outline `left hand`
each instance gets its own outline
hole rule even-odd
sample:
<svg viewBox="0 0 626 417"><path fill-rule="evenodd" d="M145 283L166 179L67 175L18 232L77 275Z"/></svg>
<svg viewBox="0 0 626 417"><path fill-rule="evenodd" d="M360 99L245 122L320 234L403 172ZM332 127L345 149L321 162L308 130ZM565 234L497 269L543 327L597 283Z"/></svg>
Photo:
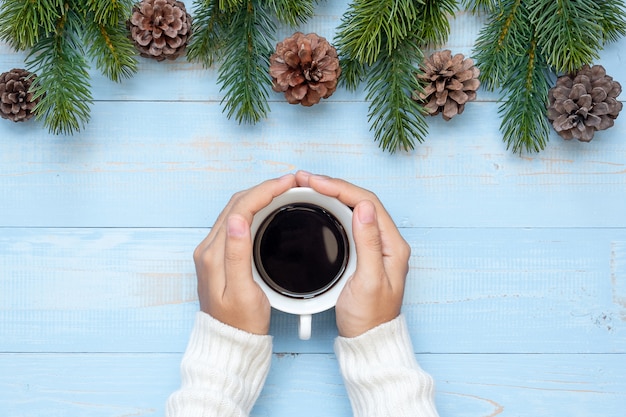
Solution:
<svg viewBox="0 0 626 417"><path fill-rule="evenodd" d="M368 190L361 188L343 180L321 176L299 171L296 175L297 185L310 187L322 194L337 198L346 205L355 208L352 225L357 257L356 272L350 277L340 295L336 305L336 318L339 334L344 337L356 337L379 325L392 320L400 314L411 249L398 230L391 217L375 194Z"/></svg>

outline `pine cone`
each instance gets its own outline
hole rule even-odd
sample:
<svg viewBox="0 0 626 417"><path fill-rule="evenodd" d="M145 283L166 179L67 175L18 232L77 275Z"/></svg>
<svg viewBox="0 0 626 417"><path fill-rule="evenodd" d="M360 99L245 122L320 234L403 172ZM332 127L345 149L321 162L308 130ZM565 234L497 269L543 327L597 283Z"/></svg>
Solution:
<svg viewBox="0 0 626 417"><path fill-rule="evenodd" d="M423 86L423 92L415 91L411 97L424 105L424 109L432 116L442 113L442 117L447 121L456 115L462 113L466 102L476 100L476 91L480 85L478 78L480 72L471 58L464 59L463 54L457 54L453 57L450 50L437 51L424 61L422 67L423 73L416 76Z"/></svg>
<svg viewBox="0 0 626 417"><path fill-rule="evenodd" d="M591 141L596 130L604 130L612 126L623 106L617 98L621 92L621 85L611 77L606 75L605 69L600 65L589 66L585 65L576 74L560 76L557 80L556 86L549 90L548 117L557 133L565 139L569 140L575 138L580 141L587 142Z"/></svg>
<svg viewBox="0 0 626 417"><path fill-rule="evenodd" d="M192 17L187 13L184 2L173 0L143 0L133 6L131 18L127 21L127 25L130 32L130 36L141 56L155 59L160 62L166 59L173 60L182 55L185 51L188 39L191 34Z"/></svg>
<svg viewBox="0 0 626 417"><path fill-rule="evenodd" d="M290 104L300 104L304 106L311 106L318 103L320 99L330 97L336 89L341 70L336 49L324 38L312 33L305 35L300 32L296 33L277 44L276 51L270 58L269 72L272 78L273 90L277 92L284 92L287 100Z"/></svg>
<svg viewBox="0 0 626 417"><path fill-rule="evenodd" d="M17 122L26 121L34 116L33 110L40 99L33 100L33 93L29 91L35 75L24 69L12 69L11 71L0 74L0 117Z"/></svg>

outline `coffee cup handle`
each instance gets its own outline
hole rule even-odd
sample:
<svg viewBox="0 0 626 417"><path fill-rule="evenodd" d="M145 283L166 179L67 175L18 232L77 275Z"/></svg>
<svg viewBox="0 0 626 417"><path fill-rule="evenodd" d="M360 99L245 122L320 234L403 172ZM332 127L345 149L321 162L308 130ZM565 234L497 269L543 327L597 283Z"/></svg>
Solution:
<svg viewBox="0 0 626 417"><path fill-rule="evenodd" d="M299 315L299 326L298 330L299 334L299 338L302 340L309 340L311 336L312 315L309 314Z"/></svg>

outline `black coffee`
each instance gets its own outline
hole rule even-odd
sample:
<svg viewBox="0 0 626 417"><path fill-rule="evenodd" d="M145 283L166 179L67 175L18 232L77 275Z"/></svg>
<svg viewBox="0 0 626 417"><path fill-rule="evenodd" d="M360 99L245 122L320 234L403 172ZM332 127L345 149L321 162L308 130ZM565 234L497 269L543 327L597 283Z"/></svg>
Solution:
<svg viewBox="0 0 626 417"><path fill-rule="evenodd" d="M255 264L262 279L275 290L287 296L298 298L310 298L327 291L338 281L347 265L349 252L348 240L345 230L334 216L322 208L312 204L298 203L284 206L278 209L266 218L259 228L255 238L253 251Z"/></svg>

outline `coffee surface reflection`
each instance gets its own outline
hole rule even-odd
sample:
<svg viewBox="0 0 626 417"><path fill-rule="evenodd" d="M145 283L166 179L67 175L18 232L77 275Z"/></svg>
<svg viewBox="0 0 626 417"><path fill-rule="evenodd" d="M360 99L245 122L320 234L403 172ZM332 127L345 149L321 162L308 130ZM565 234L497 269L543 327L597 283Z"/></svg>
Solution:
<svg viewBox="0 0 626 417"><path fill-rule="evenodd" d="M286 296L297 298L310 298L323 293L332 287L342 275L348 262L349 246L347 235L340 222L330 213L317 205L305 203L296 203L281 207L268 216L261 224L254 240L254 262L261 278L274 290Z"/></svg>

